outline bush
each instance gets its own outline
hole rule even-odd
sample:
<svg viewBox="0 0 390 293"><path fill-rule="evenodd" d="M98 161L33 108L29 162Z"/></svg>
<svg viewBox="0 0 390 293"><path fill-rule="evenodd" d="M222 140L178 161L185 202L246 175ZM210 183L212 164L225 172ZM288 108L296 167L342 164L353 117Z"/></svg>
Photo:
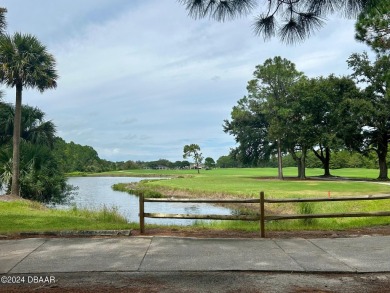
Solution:
<svg viewBox="0 0 390 293"><path fill-rule="evenodd" d="M24 198L41 202L55 204L60 203L64 203L70 199L75 189L74 187L66 183L66 177L59 169L58 164L48 147L35 145L26 142L21 145L20 182L20 196ZM12 181L12 156L10 148L2 151L2 159L0 173L0 179L1 183L5 188L7 193L10 192Z"/></svg>
<svg viewBox="0 0 390 293"><path fill-rule="evenodd" d="M309 202L301 202L299 205L299 214L304 215L309 215L314 214L315 210L315 207L313 203ZM301 220L303 224L304 225L308 226L313 225L316 221L316 219L310 218L306 218Z"/></svg>

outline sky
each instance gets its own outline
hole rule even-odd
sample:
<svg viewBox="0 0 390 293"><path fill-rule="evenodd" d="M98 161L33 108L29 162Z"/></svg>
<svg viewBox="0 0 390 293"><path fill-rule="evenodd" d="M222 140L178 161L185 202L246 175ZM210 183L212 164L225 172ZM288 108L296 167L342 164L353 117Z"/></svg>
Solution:
<svg viewBox="0 0 390 293"><path fill-rule="evenodd" d="M151 161L160 159L183 160L183 146L189 144L198 144L204 157L211 157L215 160L228 153L235 145L234 137L223 132L223 120L229 119L232 108L246 93L247 82L252 79L255 66L263 63L266 59L280 56L294 62L298 70L310 77L350 74L346 61L352 53L359 53L369 50L365 45L354 40L354 21L332 17L322 29L303 43L294 45L285 45L276 39L266 42L260 37L254 35L252 25L255 16L262 11L260 7L255 9L253 15L222 23L207 19L195 20L189 17L184 7L176 0L81 0L77 1L59 0L2 0L0 6L7 8L8 33L20 32L35 35L55 57L59 76L56 90L48 90L43 93L31 89L23 91L23 104L38 107L46 113L46 120L52 120L57 127L57 135L69 142L92 146L98 153L100 158L112 161ZM15 90L1 86L5 101L14 103Z"/></svg>

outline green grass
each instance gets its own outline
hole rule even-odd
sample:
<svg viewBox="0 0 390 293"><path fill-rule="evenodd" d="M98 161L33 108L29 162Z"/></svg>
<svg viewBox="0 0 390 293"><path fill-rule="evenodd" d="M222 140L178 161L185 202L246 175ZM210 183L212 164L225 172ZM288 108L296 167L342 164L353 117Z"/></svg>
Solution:
<svg viewBox="0 0 390 293"><path fill-rule="evenodd" d="M42 205L36 202L24 201L14 201L10 202L0 202L0 233L12 234L18 232L35 232L48 231L81 230L115 230L137 228L136 224L129 224L125 218L118 214L115 208L107 208L105 207L100 210L93 211L74 208L67 210L59 210L49 209Z"/></svg>
<svg viewBox="0 0 390 293"><path fill-rule="evenodd" d="M298 220L294 220L276 221L266 222L265 227L265 231L306 231L304 230L313 231L318 230L331 231L341 231L351 229L381 226L390 226L390 222L388 217L379 217L377 218L345 218L323 219L315 219L315 221L309 224ZM259 232L259 222L239 221L220 221L216 220L211 222L199 221L193 225L194 228L201 229L226 230L230 230L250 232Z"/></svg>
<svg viewBox="0 0 390 293"><path fill-rule="evenodd" d="M193 170L135 170L120 172L124 174L150 174L154 173L159 176L172 175L170 180L148 180L139 184L139 188L148 189L168 195L182 195L192 197L248 197L253 198L258 197L260 191L264 191L266 198L294 198L317 197L327 198L330 192L330 197L354 196L372 194L390 194L390 185L382 184L373 180L378 176L378 170L360 169L347 169L333 170L332 174L336 176L353 178L370 179L366 182L348 180L336 181L328 181L317 178L306 180L296 180L292 178L283 181L275 180L277 169L271 168L234 169L219 169L203 171L199 174ZM266 223L267 230L294 230L319 229L332 230L353 228L380 225L386 225L390 223L389 217L383 217L371 218L352 218L318 219L306 222L293 220L277 221ZM378 201L365 201L317 203L311 205L312 213L330 213L390 211L390 200L382 200ZM193 226L201 228L258 231L259 227L258 223L238 221L215 221L207 222L199 221ZM266 204L267 213L281 214L297 214L305 212L299 204L290 203L288 204ZM307 169L307 176L320 176L324 171L320 169ZM284 168L284 175L288 177L297 176L295 168Z"/></svg>
<svg viewBox="0 0 390 293"><path fill-rule="evenodd" d="M328 191L333 196L344 196L374 194L390 194L390 186L376 182L340 181L308 180L290 180L281 181L272 179L277 176L277 168L233 168L227 169L202 170L198 175L196 170L133 170L117 172L109 172L89 175L110 176L160 177L172 177L167 180L147 180L141 183L139 187L153 191L150 193L177 194L195 197L258 197L260 191L265 191L266 197L278 198L295 197L328 197ZM68 210L56 210L48 209L37 203L25 201L0 202L0 233L5 233L74 230L138 229L138 224L129 223L112 208L104 208L99 211L88 211L75 208ZM309 224L294 220L267 222L266 230L316 230L320 229L332 230L381 225L386 225L390 223L389 216L379 218L353 218L319 219ZM350 202L315 203L313 209L315 213L332 213L362 211L370 212L375 211L390 211L390 200L376 201ZM255 222L233 221L213 221L209 222L197 221L193 228L200 229L223 229L247 231L259 231L259 224ZM357 169L332 170L332 174L340 177L376 179L379 170ZM265 209L277 213L299 213L299 204L268 204ZM320 176L324 171L320 169L307 169L307 176ZM296 168L284 168L284 175L291 177L297 176ZM84 174L73 174L79 176Z"/></svg>
<svg viewBox="0 0 390 293"><path fill-rule="evenodd" d="M156 174L163 174L167 175L169 171L176 176L168 180L154 180L141 183L140 187L164 191L165 193L181 191L189 195L228 195L240 197L258 197L260 191L264 191L267 197L277 198L286 197L300 197L304 196L319 197L327 197L329 191L332 196L361 195L364 194L390 193L390 186L373 182L341 181L309 180L275 180L277 170L272 168L261 168L251 169L219 169L204 171L199 174L192 170L179 171L177 170L155 170ZM348 174L354 175L354 178L359 177L375 178L375 170L359 169L352 171L347 169ZM322 169L308 169L309 176L321 175ZM284 173L288 176L294 176L297 168L285 168ZM151 172L151 170L131 170L130 174L140 171L139 175L147 171ZM180 178L176 174L181 174ZM340 174L343 174L340 169Z"/></svg>
<svg viewBox="0 0 390 293"><path fill-rule="evenodd" d="M277 177L277 168L217 168L219 169L207 170L201 170L199 175L198 175L196 170L163 170L141 169L96 173L70 174L74 176L88 175L105 176L123 176L146 177L161 177L180 176L185 177L192 176L238 176L261 177ZM373 179L377 178L379 174L379 170L375 169L351 168L346 168L340 169L331 170L331 175L352 178ZM308 168L306 171L307 176L319 176L323 175L323 170L319 168ZM293 177L297 177L297 168L293 167L283 168L284 176Z"/></svg>

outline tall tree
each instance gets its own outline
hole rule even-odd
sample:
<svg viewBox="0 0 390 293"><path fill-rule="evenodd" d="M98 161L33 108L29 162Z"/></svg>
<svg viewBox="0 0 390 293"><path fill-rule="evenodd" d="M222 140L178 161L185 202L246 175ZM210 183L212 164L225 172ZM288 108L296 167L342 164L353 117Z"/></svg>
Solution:
<svg viewBox="0 0 390 293"><path fill-rule="evenodd" d="M272 152L275 148L275 145L268 140L268 130L269 124L264 114L260 109L261 105L255 93L250 93L248 97L244 97L238 101L237 105L233 107L230 120L224 120L224 124L223 126L224 132L234 136L238 146L232 152L236 158L246 166L256 167L263 161L268 161Z"/></svg>
<svg viewBox="0 0 390 293"><path fill-rule="evenodd" d="M185 145L183 149L184 154L183 155L184 160L186 158L191 157L193 158L199 175L200 165L201 164L203 159L202 154L200 151L200 149L199 145L195 144L190 144L192 145Z"/></svg>
<svg viewBox="0 0 390 293"><path fill-rule="evenodd" d="M209 17L218 21L223 21L236 18L251 13L259 5L263 11L259 13L254 22L253 27L256 34L262 35L266 40L277 35L283 42L290 43L301 41L305 39L318 29L324 25L327 15L339 13L343 16L350 17L356 17L363 9L367 9L375 4L377 0L326 0L270 0L266 1L254 0L177 0L186 7L190 16L196 18L200 18Z"/></svg>
<svg viewBox="0 0 390 293"><path fill-rule="evenodd" d="M340 111L346 100L359 97L359 91L354 81L347 77L337 77L331 74L329 77L311 78L305 86L300 89L300 93L303 105L305 106L311 119L311 125L307 126L310 131L310 137L314 142L312 149L316 157L321 161L324 171L324 176L331 176L330 171L330 165L331 151L340 149L344 147L343 137L347 131L349 136L351 133L350 123L346 124L346 118L342 115Z"/></svg>
<svg viewBox="0 0 390 293"><path fill-rule="evenodd" d="M277 56L272 59L268 59L261 65L257 65L254 73L255 79L249 83L248 89L257 91L260 95L258 96L263 103L262 110L269 124L268 133L268 139L275 142L277 146L278 158L278 178L283 179L282 166L282 148L285 147L291 151L293 148L290 139L286 134L289 133L285 130L289 127L290 122L287 118L291 113L287 106L290 102L292 97L291 92L296 83L303 77L303 73L296 69L295 64L284 58Z"/></svg>
<svg viewBox="0 0 390 293"><path fill-rule="evenodd" d="M16 89L15 112L13 138L13 161L11 194L19 197L20 189L20 183L19 179L20 171L20 145L21 125L22 91L27 88L35 88L42 92L48 89L57 87L56 81L58 77L55 68L56 63L54 57L49 53L44 45L42 45L36 37L27 34L15 33L13 36L7 35L0 36L0 81L8 86Z"/></svg>
<svg viewBox="0 0 390 293"><path fill-rule="evenodd" d="M355 26L356 30L355 36L357 40L364 42L368 45L378 53L390 53L390 2L387 0L377 0L377 4L373 7L368 7L362 11Z"/></svg>
<svg viewBox="0 0 390 293"><path fill-rule="evenodd" d="M309 94L311 89L311 81L305 77L301 77L291 88L283 103L278 106L279 118L279 125L283 125L283 128L278 130L284 135L283 143L297 164L298 170L298 176L301 180L306 178L306 160L308 152L316 143L316 139L318 135L318 130L315 126L315 118L316 120L315 110L318 106L318 102L313 95Z"/></svg>
<svg viewBox="0 0 390 293"><path fill-rule="evenodd" d="M376 61L371 63L366 52L362 54L353 54L348 60L348 65L354 71L352 77L358 82L366 86L363 91L363 101L360 101L360 111L356 111L354 115L355 119L360 122L362 139L360 142L358 150L363 152L374 151L377 153L379 165L379 175L378 179L384 180L388 179L388 170L386 157L388 152L388 144L390 141L390 55L377 56ZM356 141L352 141L356 148L357 144Z"/></svg>
<svg viewBox="0 0 390 293"><path fill-rule="evenodd" d="M304 104L300 104L300 96L294 88L303 77L302 73L296 70L295 64L278 56L272 59L268 59L261 65L256 66L253 79L248 82L248 95L238 101L238 105L234 107L231 116L231 121L225 119L224 131L235 136L236 141L239 145L233 152L241 162L255 166L262 161L267 161L276 149L278 156L278 178L283 180L282 159L282 151L289 150L295 158L299 167L302 161L297 152L298 148L304 148L304 155L307 150L305 142L311 140L310 136L302 134L308 131L309 120L303 109ZM304 170L304 164L299 170ZM304 172L299 174L304 177Z"/></svg>

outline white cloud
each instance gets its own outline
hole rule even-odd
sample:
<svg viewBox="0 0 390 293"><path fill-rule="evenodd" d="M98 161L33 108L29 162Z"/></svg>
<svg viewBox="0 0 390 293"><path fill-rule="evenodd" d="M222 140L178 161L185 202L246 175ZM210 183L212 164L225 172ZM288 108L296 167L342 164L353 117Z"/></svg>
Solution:
<svg viewBox="0 0 390 293"><path fill-rule="evenodd" d="M267 43L252 34L250 17L224 23L188 18L185 9L178 2L169 0L128 1L122 0L84 0L70 5L66 0L37 0L32 2L20 0L6 0L4 5L10 10L8 20L10 31L25 31L37 35L48 47L57 59L60 78L57 89L40 94L33 90L24 91L24 101L41 108L57 126L59 135L66 140L94 147L102 158L113 160L151 160L162 158L181 161L183 144L198 143L202 148L204 156L218 157L227 154L234 145L234 139L222 131L223 120L229 118L232 106L246 93L246 86L257 64L261 64L267 59L279 55L296 63L298 69L311 76L347 73L346 59L352 52L361 51L362 46L353 41L353 22L344 20L333 20L317 34L303 44L288 47L275 40ZM13 101L14 96L13 90L7 90L8 100Z"/></svg>

